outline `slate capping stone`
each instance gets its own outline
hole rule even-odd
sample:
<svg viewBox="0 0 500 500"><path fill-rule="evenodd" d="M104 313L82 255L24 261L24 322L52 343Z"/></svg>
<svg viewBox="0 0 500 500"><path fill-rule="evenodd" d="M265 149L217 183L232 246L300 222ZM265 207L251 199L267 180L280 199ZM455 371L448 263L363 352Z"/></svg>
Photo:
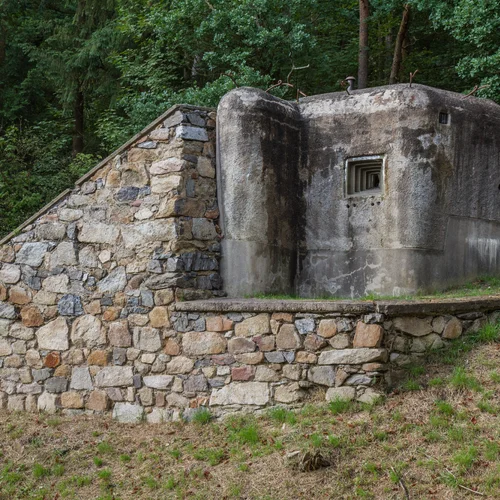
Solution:
<svg viewBox="0 0 500 500"><path fill-rule="evenodd" d="M376 312L390 316L402 316L406 315L421 316L440 314L453 314L500 309L500 296L485 296L483 297L476 297L436 299L365 301L351 301L341 300L337 301L288 299L289 300L265 299L214 299L180 302L175 303L175 310L186 312L215 312L219 313L238 312L280 312L303 313L323 313L364 314Z"/></svg>
<svg viewBox="0 0 500 500"><path fill-rule="evenodd" d="M175 305L175 311L182 311L219 312L286 312L309 313L344 313L363 314L375 312L375 304L372 302L350 301L288 300L266 299L210 299L197 301L177 302Z"/></svg>

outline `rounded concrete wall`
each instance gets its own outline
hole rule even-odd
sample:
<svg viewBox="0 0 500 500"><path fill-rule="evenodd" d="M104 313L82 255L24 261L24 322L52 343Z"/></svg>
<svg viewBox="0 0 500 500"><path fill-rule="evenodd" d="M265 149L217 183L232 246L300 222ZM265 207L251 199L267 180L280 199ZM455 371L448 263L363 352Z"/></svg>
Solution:
<svg viewBox="0 0 500 500"><path fill-rule="evenodd" d="M218 192L221 214L221 224L223 232L221 268L225 291L231 296L273 292L288 293L293 291L297 259L296 254L300 196L298 169L300 158L300 117L295 105L276 98L258 89L242 88L228 93L219 103L218 113Z"/></svg>

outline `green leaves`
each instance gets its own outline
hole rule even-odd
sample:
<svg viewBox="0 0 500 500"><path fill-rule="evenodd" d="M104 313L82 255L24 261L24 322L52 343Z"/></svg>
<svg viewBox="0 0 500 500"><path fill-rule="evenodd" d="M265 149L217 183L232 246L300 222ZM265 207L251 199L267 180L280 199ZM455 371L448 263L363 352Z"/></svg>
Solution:
<svg viewBox="0 0 500 500"><path fill-rule="evenodd" d="M478 96L500 99L500 77L498 70L500 62L500 0L454 0L450 2L442 0L416 0L416 5L423 9L428 9L430 18L436 27L445 29L456 42L462 42L468 47L467 54L462 57L456 67L459 75L465 79L471 79L475 84L487 87L478 92Z"/></svg>
<svg viewBox="0 0 500 500"><path fill-rule="evenodd" d="M347 75L357 73L358 37L358 0L64 0L0 0L0 232L5 233L33 213L109 152L118 147L171 106L181 102L215 107L222 96L237 85L267 88L279 80L286 80L292 66L310 66L291 75L291 82L308 95L342 90L339 84ZM419 69L417 82L462 92L469 91L476 85L486 85L477 95L500 99L500 0L411 0L412 12L400 78L407 82L409 72ZM369 86L383 85L388 82L395 40L405 0L370 0L369 38L370 54ZM271 92L287 99L296 99L296 89L281 87ZM78 144L73 152L84 154L71 160L72 136L81 137L83 127L83 152Z"/></svg>

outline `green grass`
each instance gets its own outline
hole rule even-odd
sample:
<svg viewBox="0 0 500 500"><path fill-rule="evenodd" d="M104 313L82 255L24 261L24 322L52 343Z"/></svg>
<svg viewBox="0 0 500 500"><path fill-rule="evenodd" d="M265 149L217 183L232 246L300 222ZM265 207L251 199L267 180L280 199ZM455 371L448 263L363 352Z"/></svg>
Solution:
<svg viewBox="0 0 500 500"><path fill-rule="evenodd" d="M194 414L192 418L192 421L197 424L204 425L208 424L212 419L212 416L209 409L202 407L201 406Z"/></svg>
<svg viewBox="0 0 500 500"><path fill-rule="evenodd" d="M477 392L481 390L481 385L477 378L467 373L464 367L459 366L455 368L449 382L453 387L460 389L468 389L473 390Z"/></svg>
<svg viewBox="0 0 500 500"><path fill-rule="evenodd" d="M464 428L460 427L452 427L447 431L447 435L450 440L456 442L463 442L465 438L465 432Z"/></svg>
<svg viewBox="0 0 500 500"><path fill-rule="evenodd" d="M500 457L500 445L498 442L492 441L487 441L485 445L485 454L484 452L485 458L489 461L495 461L499 459Z"/></svg>
<svg viewBox="0 0 500 500"><path fill-rule="evenodd" d="M218 465L224 458L226 454L223 449L211 448L213 449L203 449L197 450L193 455L194 459L202 461L206 461L212 466Z"/></svg>
<svg viewBox="0 0 500 500"><path fill-rule="evenodd" d="M176 486L176 483L175 478L171 477L169 477L165 483L164 488L169 491L169 490L173 490Z"/></svg>
<svg viewBox="0 0 500 500"><path fill-rule="evenodd" d="M65 472L65 468L64 465L60 464L56 464L52 469L52 474L55 476L63 476Z"/></svg>
<svg viewBox="0 0 500 500"><path fill-rule="evenodd" d="M414 378L423 375L425 372L425 367L421 365L416 365L412 364L405 367L405 370L408 372L409 376Z"/></svg>
<svg viewBox="0 0 500 500"><path fill-rule="evenodd" d="M338 436L330 434L327 436L328 444L334 448L338 448L341 447L342 443L342 438Z"/></svg>
<svg viewBox="0 0 500 500"><path fill-rule="evenodd" d="M282 424L287 423L293 426L297 421L295 413L283 407L274 407L269 410L268 415L270 419L277 422Z"/></svg>
<svg viewBox="0 0 500 500"><path fill-rule="evenodd" d="M428 386L431 387L439 387L444 385L445 384L445 380L441 377L434 377L428 381Z"/></svg>
<svg viewBox="0 0 500 500"><path fill-rule="evenodd" d="M51 475L51 469L47 467L43 467L41 464L37 463L36 462L33 466L33 476L38 479L47 476Z"/></svg>
<svg viewBox="0 0 500 500"><path fill-rule="evenodd" d="M429 423L432 427L440 429L444 429L444 428L448 427L449 424L448 419L441 415L433 414L431 414L429 418Z"/></svg>
<svg viewBox="0 0 500 500"><path fill-rule="evenodd" d="M323 437L322 435L317 433L313 433L310 437L310 440L313 447L321 447L323 444Z"/></svg>
<svg viewBox="0 0 500 500"><path fill-rule="evenodd" d="M103 480L107 480L106 481L110 479L112 474L110 470L106 469L105 469L98 471L98 477Z"/></svg>
<svg viewBox="0 0 500 500"><path fill-rule="evenodd" d="M71 482L75 484L78 487L83 487L88 485L92 483L92 481L91 477L87 476L82 476L76 475L71 478Z"/></svg>
<svg viewBox="0 0 500 500"><path fill-rule="evenodd" d="M441 401L439 400L435 402L436 409L439 413L450 416L454 415L455 411L452 405L445 401Z"/></svg>
<svg viewBox="0 0 500 500"><path fill-rule="evenodd" d="M252 416L236 416L228 419L227 424L227 428L229 432L229 440L238 442L241 444L246 444L253 445L258 444L260 440L258 427L254 417Z"/></svg>
<svg viewBox="0 0 500 500"><path fill-rule="evenodd" d="M329 402L328 407L330 411L333 415L338 415L350 411L355 407L355 403L349 400L340 398L337 398Z"/></svg>
<svg viewBox="0 0 500 500"><path fill-rule="evenodd" d="M170 449L169 453L175 460L179 460L182 454L182 452L177 448L175 448L171 450Z"/></svg>
<svg viewBox="0 0 500 500"><path fill-rule="evenodd" d="M143 482L148 488L153 489L157 489L159 488L159 484L157 480L156 480L151 476L147 476L143 478Z"/></svg>
<svg viewBox="0 0 500 500"><path fill-rule="evenodd" d="M453 462L457 465L463 470L469 469L477 459L478 455L478 451L476 447L471 446L467 448L460 451L453 456Z"/></svg>
<svg viewBox="0 0 500 500"><path fill-rule="evenodd" d="M482 400L477 403L477 407L483 412L489 413L495 415L498 413L498 409L492 404L488 401L486 400Z"/></svg>
<svg viewBox="0 0 500 500"><path fill-rule="evenodd" d="M104 441L101 441L97 446L97 448L98 452L102 454L111 453L113 452L113 448L108 442Z"/></svg>
<svg viewBox="0 0 500 500"><path fill-rule="evenodd" d="M375 430L374 429L373 434L374 438L379 441L383 441L387 440L388 436L388 435L385 431Z"/></svg>
<svg viewBox="0 0 500 500"><path fill-rule="evenodd" d="M403 385L403 389L407 391L417 391L421 389L421 387L418 381L412 378L406 380Z"/></svg>

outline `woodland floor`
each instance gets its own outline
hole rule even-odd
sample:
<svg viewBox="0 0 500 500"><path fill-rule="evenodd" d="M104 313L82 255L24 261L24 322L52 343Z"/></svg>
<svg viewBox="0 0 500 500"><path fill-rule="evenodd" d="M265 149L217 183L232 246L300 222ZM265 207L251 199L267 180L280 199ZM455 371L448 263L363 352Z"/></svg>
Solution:
<svg viewBox="0 0 500 500"><path fill-rule="evenodd" d="M257 417L240 415L212 421L208 412L199 414L196 422L128 425L101 418L0 412L0 499L102 499L211 498L270 499L328 498L427 499L500 498L500 345L498 341L499 326L489 325L475 336L457 340L451 348L423 365L408 367L400 389L388 395L386 399L370 407L346 402L321 403L312 401L297 411L273 409ZM312 471L321 456L329 465Z"/></svg>

